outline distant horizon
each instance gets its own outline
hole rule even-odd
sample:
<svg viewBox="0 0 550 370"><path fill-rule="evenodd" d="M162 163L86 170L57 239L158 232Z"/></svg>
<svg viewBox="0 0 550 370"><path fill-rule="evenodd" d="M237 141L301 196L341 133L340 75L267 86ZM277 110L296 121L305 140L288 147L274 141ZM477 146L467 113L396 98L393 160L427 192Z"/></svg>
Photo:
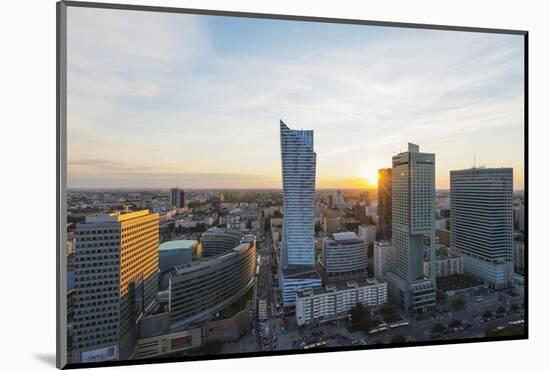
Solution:
<svg viewBox="0 0 550 370"><path fill-rule="evenodd" d="M105 191L120 190L120 191L125 190L150 191L159 190L169 190L173 188L177 188L184 191L235 191L246 190L250 191L255 190L277 190L282 191L282 187L280 188L210 188L187 188L179 186L175 186L173 187L114 187L108 188L104 187L93 188L79 187L67 188L68 191L84 191L88 190L92 191L107 190ZM339 190L343 191L348 190L361 190L365 191L378 190L378 188L350 188L337 187L333 188L316 188L315 191L332 190ZM450 191L450 188L436 188L435 191ZM513 191L524 191L524 188L518 189L513 188Z"/></svg>

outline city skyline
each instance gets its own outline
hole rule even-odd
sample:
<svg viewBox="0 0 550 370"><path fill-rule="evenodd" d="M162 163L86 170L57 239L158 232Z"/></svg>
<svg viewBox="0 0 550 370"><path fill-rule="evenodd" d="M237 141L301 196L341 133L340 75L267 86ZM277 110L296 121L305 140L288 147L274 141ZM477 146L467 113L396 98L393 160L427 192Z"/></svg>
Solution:
<svg viewBox="0 0 550 370"><path fill-rule="evenodd" d="M282 185L277 124L280 118L294 127L315 130L318 157L317 189L373 187L378 168L391 168L391 157L413 142L437 156L436 189L449 189L449 171L470 168L475 162L491 167L512 167L514 171L514 189L524 189L523 36L350 25L137 12L116 10L70 8L68 50L68 187L73 188L222 188L230 189L259 188L281 189Z"/></svg>

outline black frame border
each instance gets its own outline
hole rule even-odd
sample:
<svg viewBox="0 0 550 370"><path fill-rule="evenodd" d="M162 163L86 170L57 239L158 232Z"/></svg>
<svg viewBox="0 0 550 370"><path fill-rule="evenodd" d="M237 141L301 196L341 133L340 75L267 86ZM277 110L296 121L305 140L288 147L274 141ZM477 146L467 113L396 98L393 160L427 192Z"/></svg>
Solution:
<svg viewBox="0 0 550 370"><path fill-rule="evenodd" d="M529 180L529 58L529 32L525 30L504 29L397 22L292 15L170 7L60 0L56 5L56 57L56 117L57 127L56 160L57 182L56 191L57 205L56 286L57 291L56 310L56 367L62 369L75 369L135 365L186 362L305 354L354 351L363 350L479 343L529 339L529 222L528 184ZM64 234L66 218L66 150L67 139L66 134L67 125L66 106L66 34L67 30L66 15L66 7L124 10L249 18L330 23L451 31L519 35L524 36L524 186L525 230L524 236L525 250L525 286L524 299L525 321L525 334L520 336L510 336L483 338L452 339L395 344L378 344L303 350L288 350L192 356L188 357L111 361L92 363L66 363L66 317L66 299L64 298L66 282L65 272L66 267L63 263Z"/></svg>

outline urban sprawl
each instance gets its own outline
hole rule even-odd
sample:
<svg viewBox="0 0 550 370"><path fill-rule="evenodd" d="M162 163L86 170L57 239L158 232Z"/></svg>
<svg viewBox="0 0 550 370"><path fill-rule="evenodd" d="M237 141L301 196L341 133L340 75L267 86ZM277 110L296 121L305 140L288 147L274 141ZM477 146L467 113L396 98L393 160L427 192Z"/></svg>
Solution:
<svg viewBox="0 0 550 370"><path fill-rule="evenodd" d="M143 359L318 348L524 335L524 315L525 223L523 191L513 191L513 169L475 167L450 171L450 190L435 190L435 154L421 152L419 146L409 143L408 150L392 157L392 168L378 169L378 189L316 189L316 156L313 130L293 130L280 121L282 189L144 189L69 190L67 202L67 252L68 363Z"/></svg>

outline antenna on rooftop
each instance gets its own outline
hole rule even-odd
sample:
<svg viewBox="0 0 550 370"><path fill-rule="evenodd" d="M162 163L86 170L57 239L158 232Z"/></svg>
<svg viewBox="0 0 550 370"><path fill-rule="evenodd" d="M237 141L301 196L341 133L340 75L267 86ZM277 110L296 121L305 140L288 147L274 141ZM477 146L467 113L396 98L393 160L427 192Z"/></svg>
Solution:
<svg viewBox="0 0 550 370"><path fill-rule="evenodd" d="M474 168L476 168L476 155L474 152Z"/></svg>

